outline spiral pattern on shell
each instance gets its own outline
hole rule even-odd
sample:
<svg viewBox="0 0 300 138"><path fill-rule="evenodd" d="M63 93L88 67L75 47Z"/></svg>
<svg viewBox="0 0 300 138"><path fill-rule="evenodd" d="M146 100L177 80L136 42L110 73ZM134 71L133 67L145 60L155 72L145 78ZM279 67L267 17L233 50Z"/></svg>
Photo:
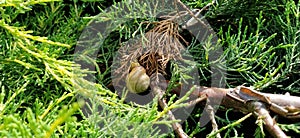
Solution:
<svg viewBox="0 0 300 138"><path fill-rule="evenodd" d="M140 93L145 92L148 88L150 84L150 77L146 74L146 70L141 66L136 66L132 68L132 69L126 78L126 86L130 92L136 93Z"/></svg>

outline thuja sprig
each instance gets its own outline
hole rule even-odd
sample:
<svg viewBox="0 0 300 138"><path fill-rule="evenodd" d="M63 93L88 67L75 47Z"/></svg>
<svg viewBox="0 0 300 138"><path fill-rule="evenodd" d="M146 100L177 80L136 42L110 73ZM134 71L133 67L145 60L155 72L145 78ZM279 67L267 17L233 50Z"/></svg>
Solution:
<svg viewBox="0 0 300 138"><path fill-rule="evenodd" d="M33 31L23 31L24 28L20 27L9 26L9 25L4 22L4 20L0 20L0 26L6 29L10 34L14 36L22 39L28 42L29 40L27 39L29 39L40 42L45 43L52 45L60 46L69 48L72 47L68 44L61 43L59 42L55 42L47 39L47 37L43 37L30 35L30 33L33 33Z"/></svg>
<svg viewBox="0 0 300 138"><path fill-rule="evenodd" d="M2 2L0 2L0 7L13 7L17 9L19 13L23 13L27 11L32 9L32 5L40 4L44 4L44 5L49 2L62 1L60 0L30 0L26 1L14 0L5 0Z"/></svg>

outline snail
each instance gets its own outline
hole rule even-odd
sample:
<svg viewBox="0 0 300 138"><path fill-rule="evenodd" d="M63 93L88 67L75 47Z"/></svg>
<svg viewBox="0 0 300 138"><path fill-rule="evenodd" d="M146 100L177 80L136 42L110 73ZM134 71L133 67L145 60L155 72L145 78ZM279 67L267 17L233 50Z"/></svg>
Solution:
<svg viewBox="0 0 300 138"><path fill-rule="evenodd" d="M138 94L143 92L147 90L150 84L150 78L146 73L146 72L145 68L141 66L138 62L132 62L130 67L130 71L126 78L126 85L127 89L131 92L136 93Z"/></svg>

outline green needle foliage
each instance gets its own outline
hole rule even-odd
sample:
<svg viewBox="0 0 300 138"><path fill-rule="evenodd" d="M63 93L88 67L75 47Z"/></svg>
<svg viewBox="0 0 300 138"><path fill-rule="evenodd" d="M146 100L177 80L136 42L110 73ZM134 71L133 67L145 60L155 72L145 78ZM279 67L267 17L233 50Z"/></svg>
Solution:
<svg viewBox="0 0 300 138"><path fill-rule="evenodd" d="M119 47L120 42L124 42L138 35L142 35L152 27L141 23L147 21L152 22L158 20L152 17L138 15L154 14L148 7L137 1L133 1L137 5L126 4L122 7L116 2L98 0L72 1L50 0L11 0L7 1L0 1L0 116L0 137L161 137L170 136L174 138L174 134L161 134L158 125L163 125L171 129L171 122L167 118L166 111L184 107L187 96L177 99L173 97L167 109L161 110L158 104L158 99L154 98L149 104L141 105L125 102L124 97L120 97L113 91L108 89L111 80L110 76L112 60ZM223 52L219 59L208 63L207 54L215 49L211 47L210 43L199 42L191 40L188 50L194 57L195 63L190 63L198 67L200 84L209 84L210 80L211 67L215 67L222 74L227 86L232 87L243 84L250 85L265 92L283 93L289 92L293 95L299 95L300 83L300 18L300 4L292 0L282 1L252 1L220 0L203 10L203 14L218 36L218 44L223 48ZM113 31L103 42L97 59L82 58L90 64L96 65L96 71L84 69L74 61L74 50L77 45L77 41L84 29L94 19L101 21L113 20L115 24L106 29ZM227 131L225 136L245 136L247 131L236 131L243 129L242 120L238 117L228 121L226 112L226 120L217 116L217 121L221 122L220 133ZM206 136L210 130L205 135L201 134L206 128L194 128L192 122L199 126L197 120L202 114L193 112L191 120L186 121L184 130L191 136ZM191 0L181 0L192 8L202 8L213 1ZM299 124L279 124L284 131L292 131L299 135ZM117 13L125 9L134 9L140 13L128 12L125 17L133 19L124 23ZM170 71L174 74L170 80L179 80L181 74ZM97 83L84 79L89 75L94 75ZM103 10L112 5L114 12L110 12ZM258 131L256 135L261 136L266 133ZM167 9L156 9L160 12Z"/></svg>

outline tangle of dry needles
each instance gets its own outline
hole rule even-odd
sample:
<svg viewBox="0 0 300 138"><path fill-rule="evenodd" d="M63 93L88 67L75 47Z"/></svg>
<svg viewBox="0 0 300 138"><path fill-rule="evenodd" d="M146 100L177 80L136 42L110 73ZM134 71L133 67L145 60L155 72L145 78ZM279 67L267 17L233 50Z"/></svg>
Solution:
<svg viewBox="0 0 300 138"><path fill-rule="evenodd" d="M129 71L130 66L130 62L134 61L138 61L146 70L149 76L153 75L157 76L159 72L160 73L166 75L166 71L167 63L171 60L181 60L181 53L184 49L183 44L179 41L182 41L187 44L187 42L183 39L178 30L179 28L178 24L171 21L167 19L161 21L152 23L155 27L143 35L138 39L129 40L128 42L119 49L119 56L115 60L118 64L116 69L114 73L118 77L115 84L119 84L119 81L124 80Z"/></svg>

